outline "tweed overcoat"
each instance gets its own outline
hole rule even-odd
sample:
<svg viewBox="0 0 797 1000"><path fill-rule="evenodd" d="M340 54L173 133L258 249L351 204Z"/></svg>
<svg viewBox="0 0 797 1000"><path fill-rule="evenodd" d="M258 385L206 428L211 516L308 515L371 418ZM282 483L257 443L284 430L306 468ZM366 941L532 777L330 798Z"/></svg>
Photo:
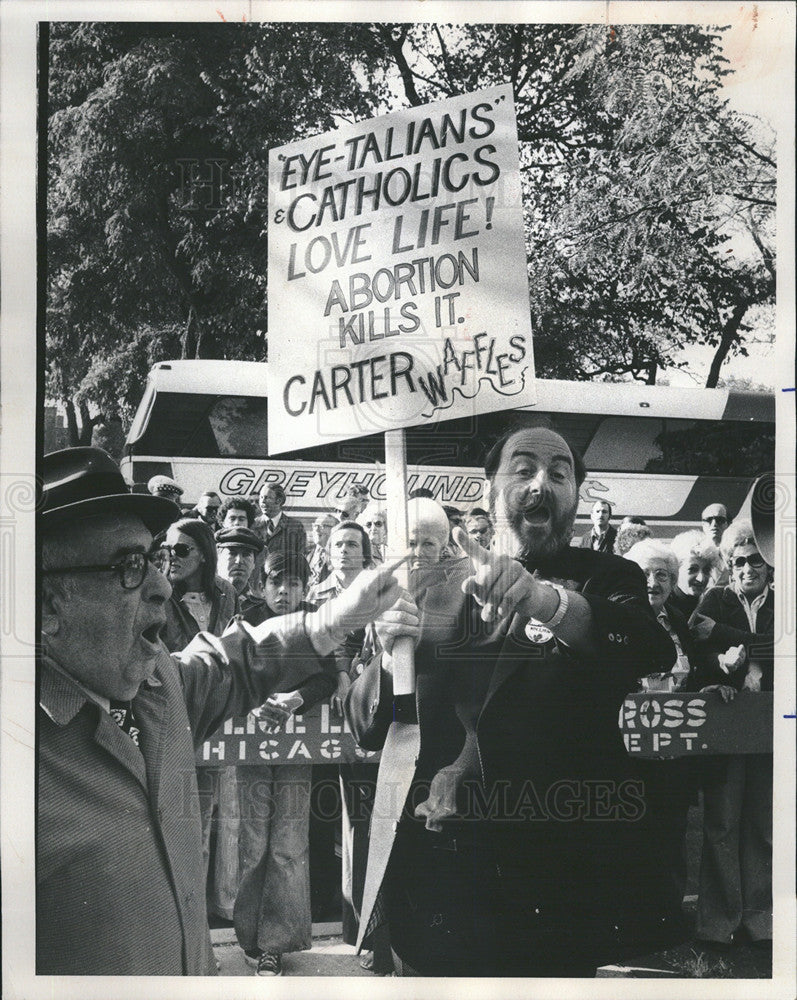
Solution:
<svg viewBox="0 0 797 1000"><path fill-rule="evenodd" d="M197 747L229 717L245 714L275 690L293 690L321 667L310 641L302 636L283 641L274 636L256 646L246 626L236 621L220 639L201 632L182 653L170 655L164 647L152 677L142 685L132 704L141 733L141 748L51 659L41 662L38 737L36 957L37 974L68 975L215 975L205 908L200 814L194 757Z"/></svg>

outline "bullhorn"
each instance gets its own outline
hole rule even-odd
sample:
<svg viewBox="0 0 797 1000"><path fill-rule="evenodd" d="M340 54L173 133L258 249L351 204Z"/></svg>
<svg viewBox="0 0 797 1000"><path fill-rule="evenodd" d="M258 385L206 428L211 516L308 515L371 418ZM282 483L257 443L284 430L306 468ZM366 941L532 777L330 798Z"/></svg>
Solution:
<svg viewBox="0 0 797 1000"><path fill-rule="evenodd" d="M774 566L774 519L776 495L775 476L772 472L763 474L756 479L736 518L751 520L757 549L769 566Z"/></svg>

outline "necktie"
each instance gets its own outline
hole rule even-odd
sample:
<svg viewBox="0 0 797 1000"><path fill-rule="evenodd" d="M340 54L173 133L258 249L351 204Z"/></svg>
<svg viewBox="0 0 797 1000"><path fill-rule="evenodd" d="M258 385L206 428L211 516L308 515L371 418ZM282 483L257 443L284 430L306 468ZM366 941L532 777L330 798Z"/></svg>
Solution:
<svg viewBox="0 0 797 1000"><path fill-rule="evenodd" d="M110 715L120 728L129 736L136 746L140 747L140 730L138 726L133 712L132 703L129 701L116 701L112 700L110 703Z"/></svg>
<svg viewBox="0 0 797 1000"><path fill-rule="evenodd" d="M274 523L270 518L266 518L266 532L269 539L273 535L274 531Z"/></svg>
<svg viewBox="0 0 797 1000"><path fill-rule="evenodd" d="M669 618L666 613L660 612L657 616L657 620L668 633L676 649L676 663L669 671L675 678L674 686L676 690L682 689L685 685L690 672L690 666L688 658L684 653L679 639L675 631L672 627Z"/></svg>

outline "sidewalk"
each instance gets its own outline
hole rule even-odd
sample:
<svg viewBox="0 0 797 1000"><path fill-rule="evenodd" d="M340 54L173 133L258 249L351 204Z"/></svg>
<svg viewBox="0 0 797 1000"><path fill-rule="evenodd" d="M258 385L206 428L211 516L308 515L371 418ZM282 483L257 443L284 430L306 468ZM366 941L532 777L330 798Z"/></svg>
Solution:
<svg viewBox="0 0 797 1000"><path fill-rule="evenodd" d="M622 966L608 965L598 970L596 978L673 978L740 979L769 978L771 974L771 956L750 947L741 947L720 955L710 952L692 941L656 954L643 956ZM343 943L338 924L315 924L314 929L313 948L309 951L291 953L283 956L283 975L288 976L376 977L361 968L354 947ZM254 968L248 965L231 928L221 928L210 931L215 957L221 965L220 976L254 976Z"/></svg>
<svg viewBox="0 0 797 1000"><path fill-rule="evenodd" d="M292 953L283 956L283 976L322 976L349 977L359 976L377 978L360 967L360 956L356 956L354 946L343 943L341 935L336 932L340 925L323 925L315 924L312 950ZM220 976L247 976L254 977L255 969L247 964L243 952L237 944L234 931L230 927L211 930L211 938L216 959L221 965Z"/></svg>

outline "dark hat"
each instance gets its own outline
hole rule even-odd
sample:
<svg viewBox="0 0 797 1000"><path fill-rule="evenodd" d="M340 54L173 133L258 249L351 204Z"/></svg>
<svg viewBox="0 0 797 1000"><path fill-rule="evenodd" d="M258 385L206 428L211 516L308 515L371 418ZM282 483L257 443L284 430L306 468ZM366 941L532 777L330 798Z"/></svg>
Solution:
<svg viewBox="0 0 797 1000"><path fill-rule="evenodd" d="M40 506L41 527L44 531L85 517L102 514L128 514L140 517L150 531L155 534L178 518L181 513L176 504L165 498L131 492L117 465L105 451L94 447L76 447L53 452L44 456L41 463Z"/></svg>
<svg viewBox="0 0 797 1000"><path fill-rule="evenodd" d="M285 574L300 578L303 584L306 584L311 572L309 564L304 556L295 552L278 549L268 554L264 563L263 574L264 579L273 574Z"/></svg>
<svg viewBox="0 0 797 1000"><path fill-rule="evenodd" d="M247 528L242 527L222 529L216 532L215 537L217 546L225 547L236 545L250 548L257 553L261 552L265 547L264 543L258 535L253 531Z"/></svg>
<svg viewBox="0 0 797 1000"><path fill-rule="evenodd" d="M455 517L462 517L464 514L464 512L453 506L449 505L442 505L445 513L448 518Z"/></svg>

